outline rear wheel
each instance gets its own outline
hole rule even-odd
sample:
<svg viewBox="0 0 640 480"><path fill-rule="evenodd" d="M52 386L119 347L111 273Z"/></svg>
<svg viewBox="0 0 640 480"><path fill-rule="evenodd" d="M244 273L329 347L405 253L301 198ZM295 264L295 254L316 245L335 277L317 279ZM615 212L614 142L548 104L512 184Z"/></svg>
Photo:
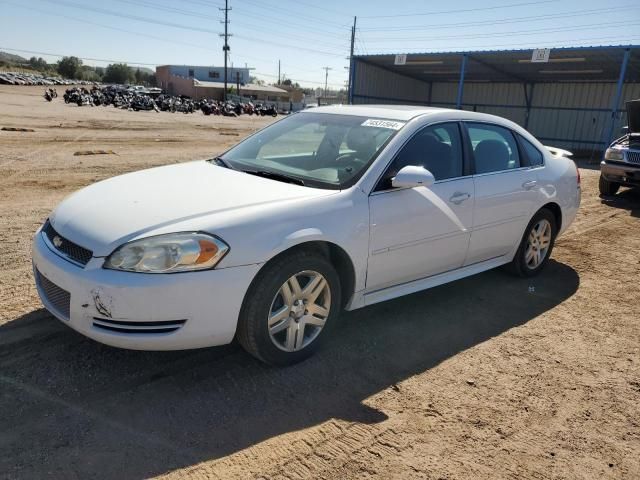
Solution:
<svg viewBox="0 0 640 480"><path fill-rule="evenodd" d="M255 279L248 292L239 318L237 336L239 343L251 354L260 360L273 365L287 365L299 362L313 354L320 344L330 333L336 322L341 306L341 291L339 278L334 268L328 260L318 253L301 251L283 257L266 266Z"/></svg>
<svg viewBox="0 0 640 480"><path fill-rule="evenodd" d="M618 191L620 187L619 183L608 181L601 173L599 180L599 190L601 195L607 196L611 196L615 195Z"/></svg>
<svg viewBox="0 0 640 480"><path fill-rule="evenodd" d="M552 251L557 233L557 226L555 217L553 213L546 209L541 209L532 219L528 225L519 247L509 267L510 270L517 275L524 277L531 277L540 273L548 261Z"/></svg>

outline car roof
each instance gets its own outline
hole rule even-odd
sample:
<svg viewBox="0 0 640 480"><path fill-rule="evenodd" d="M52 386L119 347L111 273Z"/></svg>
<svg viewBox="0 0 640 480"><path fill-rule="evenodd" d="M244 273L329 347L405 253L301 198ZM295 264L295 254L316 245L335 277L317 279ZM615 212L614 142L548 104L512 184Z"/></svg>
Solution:
<svg viewBox="0 0 640 480"><path fill-rule="evenodd" d="M352 115L366 117L371 117L395 120L406 121L421 115L432 113L450 111L456 111L450 109L420 106L402 105L376 105L372 104L364 105L341 105L322 106L307 110L313 113L324 113L331 114Z"/></svg>
<svg viewBox="0 0 640 480"><path fill-rule="evenodd" d="M530 140L539 143L527 130L509 119L485 113L454 109L433 107L404 105L337 105L318 107L299 111L300 114L322 113L327 114L351 115L377 119L393 120L407 122L417 117L427 116L435 121L452 121L488 122L512 129Z"/></svg>

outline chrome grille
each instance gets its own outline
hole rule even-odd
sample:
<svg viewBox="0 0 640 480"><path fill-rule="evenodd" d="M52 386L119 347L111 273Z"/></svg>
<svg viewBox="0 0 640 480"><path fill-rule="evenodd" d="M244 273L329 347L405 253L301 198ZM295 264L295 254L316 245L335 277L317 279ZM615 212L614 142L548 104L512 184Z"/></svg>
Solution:
<svg viewBox="0 0 640 480"><path fill-rule="evenodd" d="M53 247L65 257L83 266L87 264L93 255L92 251L84 248L59 235L48 220L44 224L42 231L46 236Z"/></svg>
<svg viewBox="0 0 640 480"><path fill-rule="evenodd" d="M117 333L123 333L135 335L146 334L162 334L171 333L181 328L186 322L186 320L152 321L127 321L107 319L94 317L93 326L99 329Z"/></svg>
<svg viewBox="0 0 640 480"><path fill-rule="evenodd" d="M626 154L626 159L628 163L639 164L640 164L640 152L634 151L627 151Z"/></svg>
<svg viewBox="0 0 640 480"><path fill-rule="evenodd" d="M56 311L60 315L68 320L70 315L70 293L56 285L45 277L36 269L35 271L36 281L45 299Z"/></svg>

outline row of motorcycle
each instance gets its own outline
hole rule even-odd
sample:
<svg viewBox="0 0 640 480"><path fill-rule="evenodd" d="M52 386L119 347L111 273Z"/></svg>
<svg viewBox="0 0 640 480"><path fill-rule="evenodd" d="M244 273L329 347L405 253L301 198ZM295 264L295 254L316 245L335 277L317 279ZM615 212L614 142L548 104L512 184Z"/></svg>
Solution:
<svg viewBox="0 0 640 480"><path fill-rule="evenodd" d="M65 103L81 106L107 106L111 105L118 108L136 111L150 111L148 110L185 113L193 113L199 110L205 115L219 115L236 117L243 114L265 116L277 116L277 109L274 105L256 104L249 102L222 101L210 99L196 101L187 96L178 96L162 94L154 98L150 95L112 86L100 87L95 86L90 90L84 87L76 87L67 89L63 95ZM57 97L57 92L49 87L44 94L44 99L50 102Z"/></svg>
<svg viewBox="0 0 640 480"><path fill-rule="evenodd" d="M199 102L201 111L206 115L238 116L243 114L250 115L271 116L275 117L278 114L277 109L274 105L255 104L251 102L220 101L208 99L204 99Z"/></svg>

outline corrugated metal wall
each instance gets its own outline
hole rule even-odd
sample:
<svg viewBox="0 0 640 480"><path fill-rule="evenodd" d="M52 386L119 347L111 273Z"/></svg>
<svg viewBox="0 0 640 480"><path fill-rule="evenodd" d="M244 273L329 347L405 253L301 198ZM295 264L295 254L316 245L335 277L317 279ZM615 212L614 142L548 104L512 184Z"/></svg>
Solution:
<svg viewBox="0 0 640 480"><path fill-rule="evenodd" d="M611 116L611 106L616 88L616 83L541 83L534 86L530 114L526 128L544 143L572 150L586 152L603 149L601 143L609 128ZM455 108L458 83L434 83L431 87L428 83L405 77L381 68L360 62L356 62L357 67L354 85L354 103L408 103ZM525 127L526 121L526 102L523 83L464 83L463 108L505 117ZM640 97L640 83L626 83L623 88L621 103L615 119L614 138L619 135L620 130L626 123L625 101Z"/></svg>
<svg viewBox="0 0 640 480"><path fill-rule="evenodd" d="M354 99L354 103L373 103L378 104L382 103L391 104L397 103L406 104L424 104L428 97L429 84L405 76L399 75L387 70L368 64L361 62L356 62L354 88L354 92L360 94Z"/></svg>

